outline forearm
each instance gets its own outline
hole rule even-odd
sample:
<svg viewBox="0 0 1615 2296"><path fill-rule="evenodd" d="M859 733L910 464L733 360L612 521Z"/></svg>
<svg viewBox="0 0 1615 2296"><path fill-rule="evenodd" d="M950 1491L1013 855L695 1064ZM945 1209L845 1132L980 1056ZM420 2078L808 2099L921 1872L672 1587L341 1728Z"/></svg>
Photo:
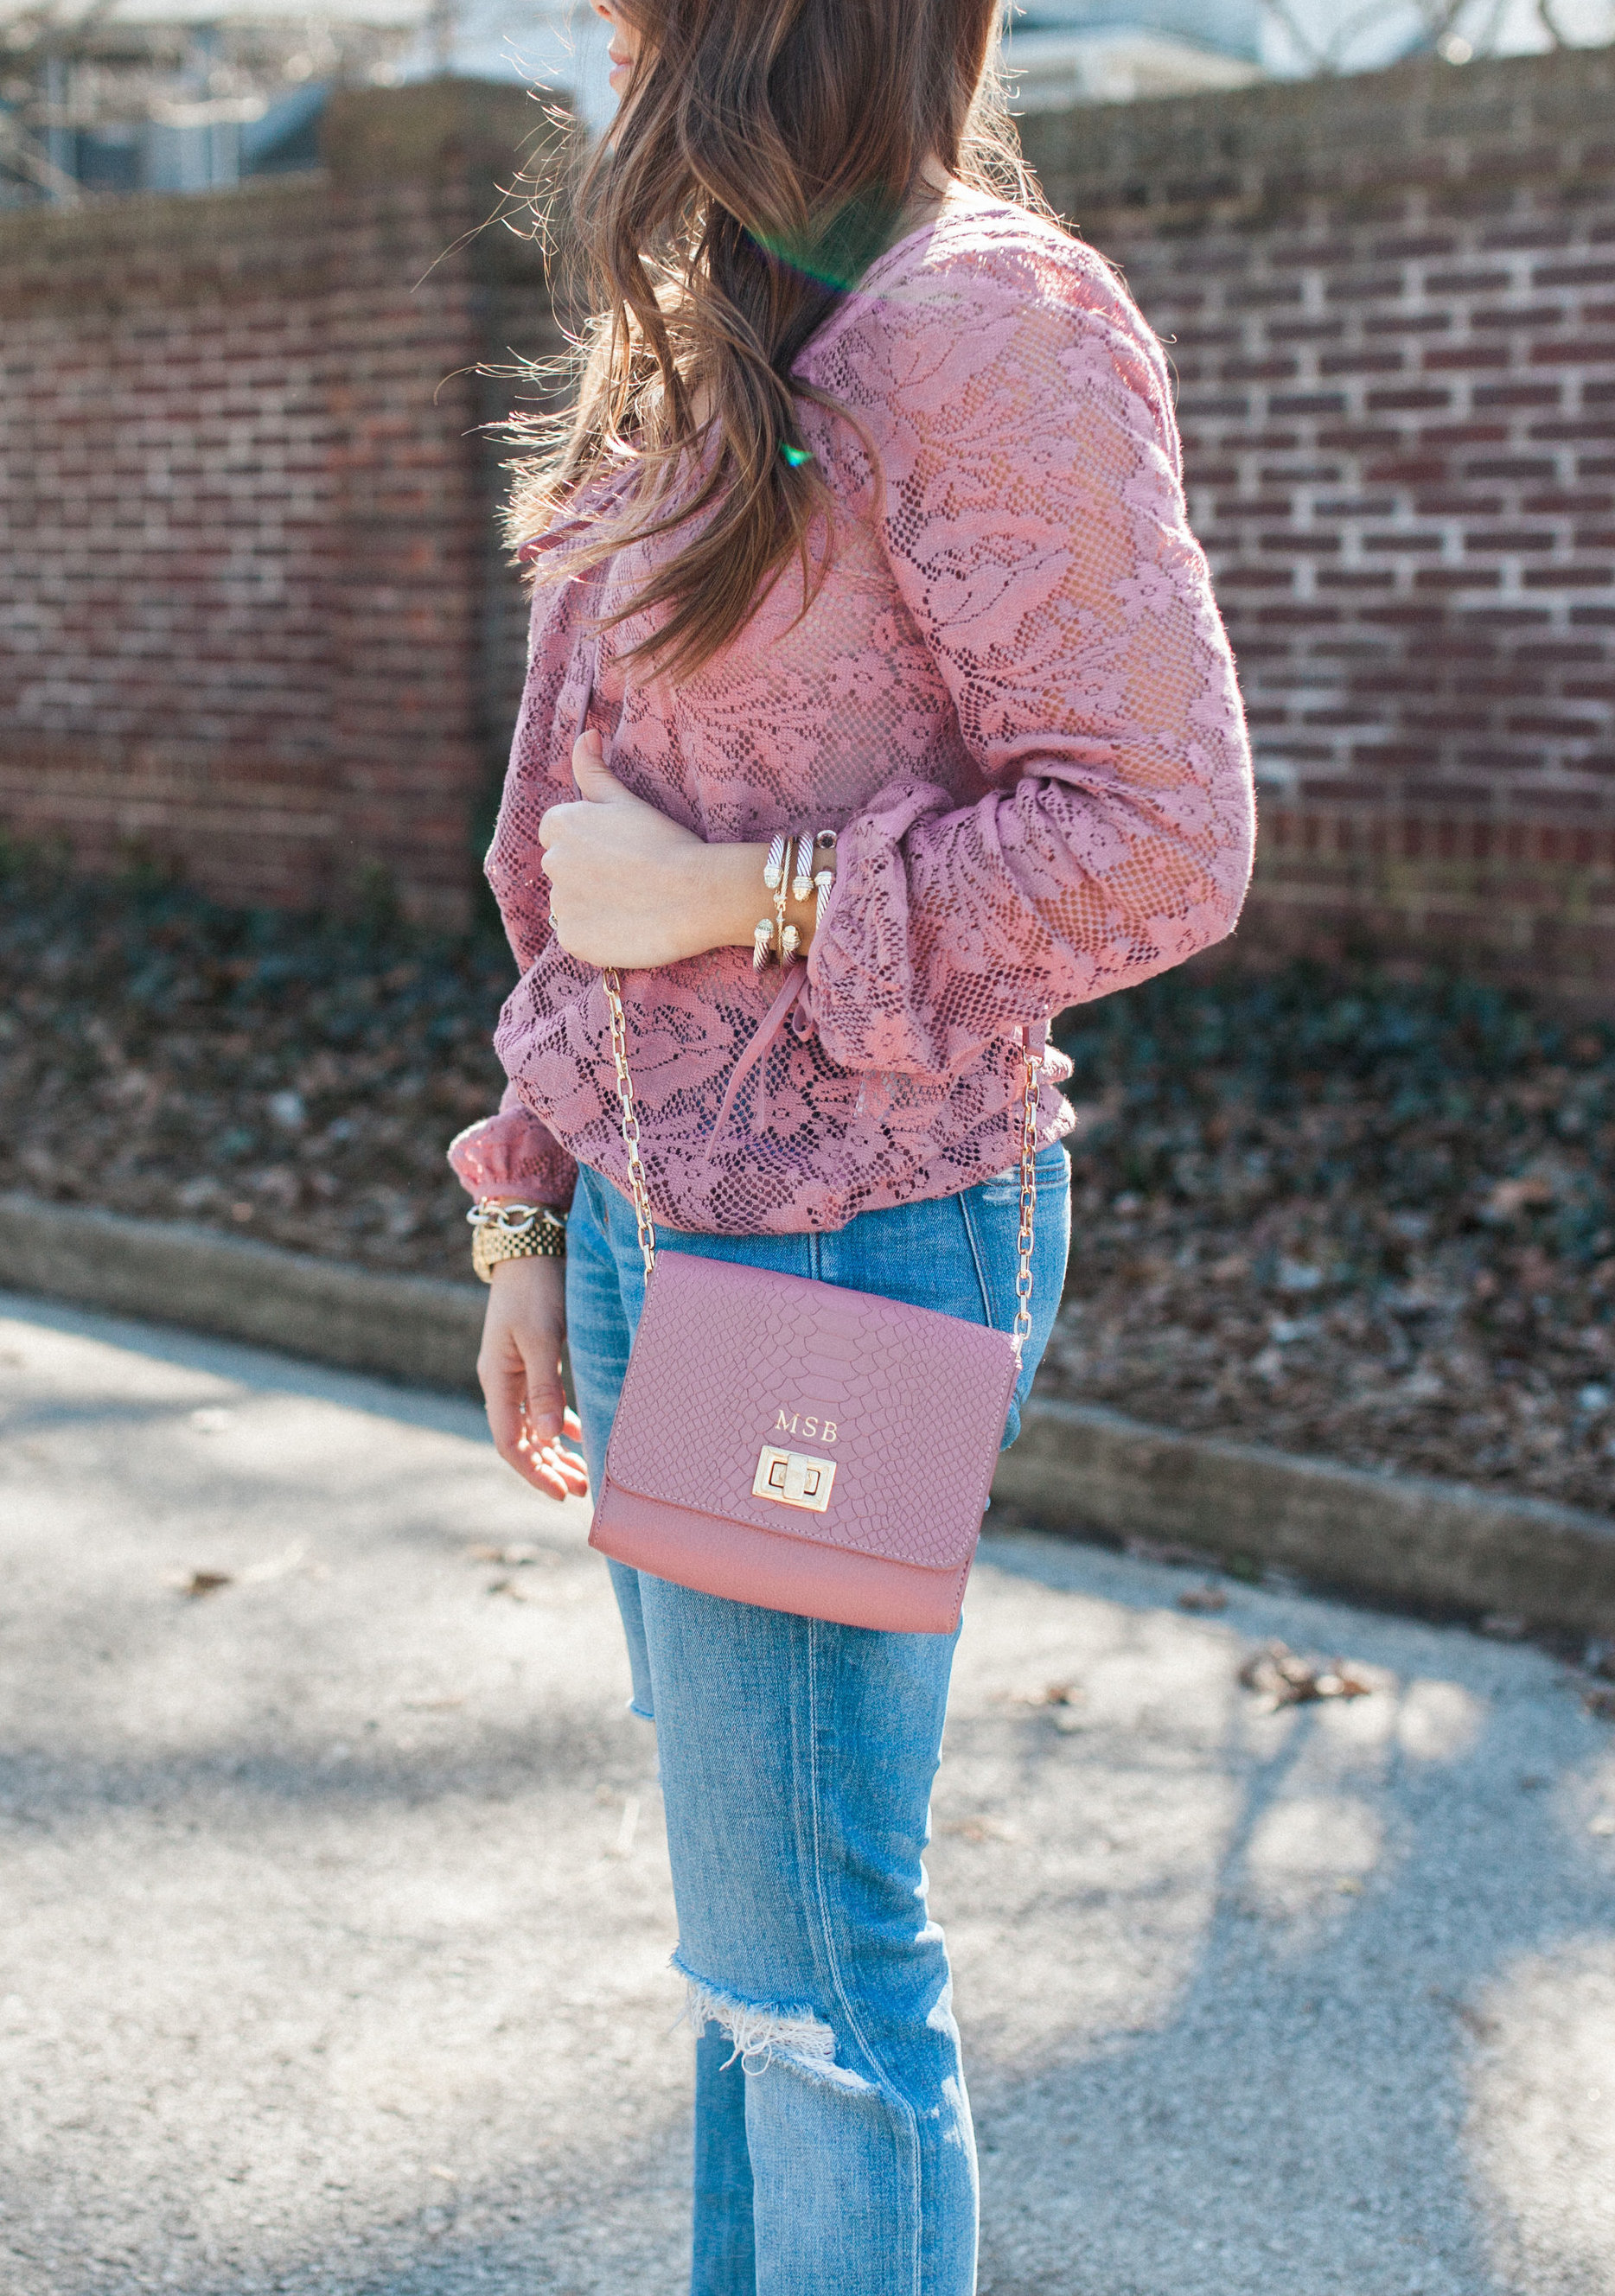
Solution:
<svg viewBox="0 0 1615 2296"><path fill-rule="evenodd" d="M581 799L550 807L538 824L551 930L562 949L586 964L625 970L652 969L726 947L753 947L758 927L767 921L778 955L776 924L794 928L796 954L804 954L813 939L815 896L797 899L790 875L783 885L784 917L779 918L775 893L764 882L769 843L709 843L617 783L602 762L600 738L591 731L575 743L572 764ZM814 859L834 871L832 848L820 848Z"/></svg>

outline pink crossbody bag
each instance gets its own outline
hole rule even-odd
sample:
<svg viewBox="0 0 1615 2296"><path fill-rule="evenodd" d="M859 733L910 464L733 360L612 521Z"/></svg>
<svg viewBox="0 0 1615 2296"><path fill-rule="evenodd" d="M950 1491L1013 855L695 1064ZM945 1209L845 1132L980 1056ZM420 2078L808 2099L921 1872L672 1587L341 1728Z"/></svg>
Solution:
<svg viewBox="0 0 1615 2296"><path fill-rule="evenodd" d="M1016 1325L1008 1332L815 1280L657 1248L640 1152L619 979L604 973L625 1148L647 1289L608 1450L589 1543L609 1555L689 1589L864 1628L948 1634L955 1628L1031 1320L1039 1054L1021 1031L1024 1073L1020 1123L1021 1217Z"/></svg>

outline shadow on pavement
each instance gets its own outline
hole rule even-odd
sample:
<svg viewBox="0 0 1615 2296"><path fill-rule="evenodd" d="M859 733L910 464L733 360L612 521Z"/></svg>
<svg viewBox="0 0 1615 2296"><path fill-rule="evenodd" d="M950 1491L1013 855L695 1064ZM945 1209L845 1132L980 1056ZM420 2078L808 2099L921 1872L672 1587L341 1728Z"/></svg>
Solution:
<svg viewBox="0 0 1615 2296"><path fill-rule="evenodd" d="M7 1912L0 1994L1 2243L7 2296L106 2296L165 2285L194 2296L674 2296L685 2282L686 2049L664 1962L674 1938L648 1733L627 1718L617 1624L578 1511L545 1510L493 1461L475 1410L225 1347L12 1303L23 1359L9 1453L0 1835ZM1031 1533L990 1536L972 1588L936 1806L932 1905L952 1940L981 2145L985 2296L1606 2296L1615 2255L1615 1745L1537 1651L1289 1594L1230 1586L1221 1616L1180 1612L1184 1574ZM1363 1700L1266 1713L1235 1679L1242 1652L1268 1636L1360 1662L1373 1684ZM173 1561L219 1555L242 1574L233 1588L189 1603L161 1582ZM521 1534L534 1550L518 1603L471 1554ZM256 1583L248 1574L302 1540L307 1554Z"/></svg>

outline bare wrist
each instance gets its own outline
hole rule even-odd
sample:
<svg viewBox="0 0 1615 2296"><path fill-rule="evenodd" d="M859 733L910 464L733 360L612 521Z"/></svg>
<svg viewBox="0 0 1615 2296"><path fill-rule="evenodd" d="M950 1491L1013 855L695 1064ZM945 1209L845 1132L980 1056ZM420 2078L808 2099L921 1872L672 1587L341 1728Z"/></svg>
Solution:
<svg viewBox="0 0 1615 2296"><path fill-rule="evenodd" d="M526 1286L561 1294L564 1292L564 1260L553 1258L512 1258L493 1263L488 1280L489 1290L509 1290L514 1286Z"/></svg>
<svg viewBox="0 0 1615 2296"><path fill-rule="evenodd" d="M712 947L750 947L754 926L769 899L761 879L767 846L719 844L703 848L707 857L707 922L712 937L704 945Z"/></svg>

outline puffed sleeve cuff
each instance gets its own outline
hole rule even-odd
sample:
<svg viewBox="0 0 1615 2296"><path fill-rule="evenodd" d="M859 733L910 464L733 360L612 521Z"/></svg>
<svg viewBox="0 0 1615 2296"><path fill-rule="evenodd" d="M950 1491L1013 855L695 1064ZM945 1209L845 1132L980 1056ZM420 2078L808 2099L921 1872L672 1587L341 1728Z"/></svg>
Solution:
<svg viewBox="0 0 1615 2296"><path fill-rule="evenodd" d="M577 1163L545 1126L521 1101L513 1086L508 1086L498 1112L464 1129L450 1143L447 1158L462 1184L474 1198L488 1194L519 1194L560 1210L570 1207L577 1178Z"/></svg>

